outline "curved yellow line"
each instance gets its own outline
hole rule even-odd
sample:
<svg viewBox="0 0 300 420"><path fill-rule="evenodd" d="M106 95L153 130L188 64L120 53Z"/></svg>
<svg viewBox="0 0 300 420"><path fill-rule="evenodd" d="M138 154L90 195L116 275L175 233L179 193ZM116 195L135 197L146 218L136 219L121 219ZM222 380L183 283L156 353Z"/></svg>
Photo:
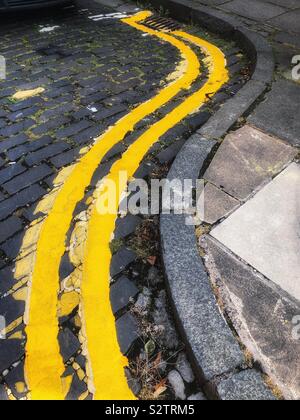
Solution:
<svg viewBox="0 0 300 420"><path fill-rule="evenodd" d="M188 89L198 76L200 67L197 57L191 49L181 41L167 34L159 33L136 23L150 16L151 12L144 12L123 21L128 24L170 43L180 51L185 64L185 73L166 87L152 99L138 106L101 136L89 152L77 164L61 189L54 203L52 210L43 224L37 246L36 260L31 282L30 295L27 309L28 315L26 332L27 336L25 368L26 377L31 394L31 400L60 400L65 398L62 388L61 376L64 372L64 367L57 339L58 335L57 306L59 287L59 268L61 259L65 251L66 234L71 222L76 204L84 197L85 189L90 183L94 172L107 152L130 132L138 122L167 103L183 89ZM130 397L125 378L120 380L119 394L110 397L117 398ZM107 341L103 333L99 339L101 328L101 323L97 325L98 333L95 337L91 336L90 341L94 343L94 348ZM111 347L109 357L101 360L101 369L98 369L99 363L96 364L96 373L100 375L100 371L110 360L114 359L113 351L117 351ZM96 299L95 295L99 297L97 286L96 293L92 293L93 302L97 305L103 303ZM115 330L110 316L111 333L115 341ZM114 371L120 379L120 367ZM92 352L94 361L97 350ZM103 382L103 389L110 384ZM102 357L99 350L98 356Z"/></svg>
<svg viewBox="0 0 300 420"><path fill-rule="evenodd" d="M96 389L95 399L114 399L118 394L118 380L116 380L116 372L111 372L111 354L117 357L116 363L120 360L114 352L115 344L115 334L111 335L111 331L114 327L114 321L109 302L109 286L111 255L110 242L115 228L116 216L118 208L122 195L126 190L127 182L131 179L138 168L143 158L152 145L169 130L205 103L210 95L215 94L228 79L225 57L219 49L205 41L180 31L174 33L201 47L208 57L207 62L209 66L210 75L206 84L197 92L191 96L175 109L161 120L148 129L123 155L121 159L114 164L109 175L105 178L107 182L115 185L117 190L115 203L114 214L101 215L98 211L99 208L105 208L107 193L101 193L101 186L90 216L83 267L82 296L88 342L88 350L92 366L94 382ZM122 171L127 173L127 179L119 185L119 175ZM103 334L109 333L109 337L103 340ZM119 362L121 368L122 362Z"/></svg>

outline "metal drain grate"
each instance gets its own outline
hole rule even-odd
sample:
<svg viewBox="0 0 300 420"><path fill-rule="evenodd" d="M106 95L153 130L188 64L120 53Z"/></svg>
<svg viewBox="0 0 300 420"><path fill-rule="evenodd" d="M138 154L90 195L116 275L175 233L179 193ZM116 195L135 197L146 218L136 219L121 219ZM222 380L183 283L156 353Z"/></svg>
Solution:
<svg viewBox="0 0 300 420"><path fill-rule="evenodd" d="M143 21L142 24L152 29L156 30L167 31L167 32L174 31L181 29L181 27L178 22L175 21L169 18L159 17L152 16Z"/></svg>

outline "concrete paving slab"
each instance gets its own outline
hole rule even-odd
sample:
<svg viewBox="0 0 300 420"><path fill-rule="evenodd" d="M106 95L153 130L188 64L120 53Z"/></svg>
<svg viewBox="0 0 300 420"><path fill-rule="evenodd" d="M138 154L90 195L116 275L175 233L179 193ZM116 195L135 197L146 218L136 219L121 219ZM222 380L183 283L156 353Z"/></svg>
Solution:
<svg viewBox="0 0 300 420"><path fill-rule="evenodd" d="M285 32L279 32L281 33L277 33L274 37L274 41L300 48L300 37L294 34L290 34Z"/></svg>
<svg viewBox="0 0 300 420"><path fill-rule="evenodd" d="M266 101L257 107L255 111L248 120L252 124L261 129L288 141L293 145L300 146L300 86L292 82L282 80L273 84L272 91L266 96Z"/></svg>
<svg viewBox="0 0 300 420"><path fill-rule="evenodd" d="M290 12L274 18L270 21L271 24L276 26L285 31L290 32L300 33L300 24L299 26L300 18L300 10L295 10Z"/></svg>
<svg viewBox="0 0 300 420"><path fill-rule="evenodd" d="M227 194L220 189L216 187L211 183L207 183L202 194L201 200L202 198L204 203L203 209L204 211L202 215L200 213L201 220L209 224L213 224L225 217L236 208L240 205L240 202Z"/></svg>
<svg viewBox="0 0 300 420"><path fill-rule="evenodd" d="M249 7L249 3L242 0L234 0L234 1L221 5L223 9L237 14L241 16L259 21L264 21L268 19L271 19L285 12L286 10L285 8L275 5L257 0L251 0L251 7Z"/></svg>
<svg viewBox="0 0 300 420"><path fill-rule="evenodd" d="M253 198L212 231L212 236L218 240L237 255L300 302L300 260L299 256L300 242L300 226L299 222L300 206L300 166L293 163Z"/></svg>
<svg viewBox="0 0 300 420"><path fill-rule="evenodd" d="M221 279L223 299L226 303L226 310L240 338L253 355L255 359L260 361L264 369L272 378L275 383L283 390L286 398L300 399L300 362L299 358L300 348L300 340L295 340L293 332L295 328L293 321L300 314L300 305L285 296L280 289L236 257L211 237L207 236L204 243L207 251L209 272L214 280Z"/></svg>
<svg viewBox="0 0 300 420"><path fill-rule="evenodd" d="M279 140L265 134L260 131L249 126L246 126L241 129L227 136L222 144L205 174L204 178L217 186L239 200L245 200L258 188L277 174L294 158L297 152L293 149Z"/></svg>
<svg viewBox="0 0 300 420"><path fill-rule="evenodd" d="M295 9L299 8L299 0L270 0L269 2L273 4L291 9Z"/></svg>
<svg viewBox="0 0 300 420"><path fill-rule="evenodd" d="M294 65L291 58L297 55L299 51L297 47L292 47L278 43L273 43L273 48L275 60L277 68L277 71L281 73L284 78L294 83L298 82L293 79L293 71Z"/></svg>

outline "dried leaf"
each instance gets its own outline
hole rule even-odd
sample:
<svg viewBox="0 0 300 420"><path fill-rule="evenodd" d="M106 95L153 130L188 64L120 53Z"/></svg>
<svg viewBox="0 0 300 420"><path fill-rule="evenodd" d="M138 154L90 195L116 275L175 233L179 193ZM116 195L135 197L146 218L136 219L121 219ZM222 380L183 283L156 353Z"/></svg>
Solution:
<svg viewBox="0 0 300 420"><path fill-rule="evenodd" d="M162 354L160 351L157 357L153 363L154 368L157 369L158 369L161 363L162 358Z"/></svg>
<svg viewBox="0 0 300 420"><path fill-rule="evenodd" d="M165 386L161 386L163 387L160 387L155 391L153 395L154 395L155 398L157 398L164 393L167 389L167 387Z"/></svg>
<svg viewBox="0 0 300 420"><path fill-rule="evenodd" d="M162 380L155 386L154 390L154 394L153 394L155 398L157 398L164 393L167 389L166 382L167 384L167 378L166 378Z"/></svg>
<svg viewBox="0 0 300 420"><path fill-rule="evenodd" d="M165 386L167 382L167 378L164 379L162 379L154 388L156 392L159 388L164 387L165 387Z"/></svg>
<svg viewBox="0 0 300 420"><path fill-rule="evenodd" d="M147 260L150 265L154 266L156 263L157 257L155 256L150 256Z"/></svg>

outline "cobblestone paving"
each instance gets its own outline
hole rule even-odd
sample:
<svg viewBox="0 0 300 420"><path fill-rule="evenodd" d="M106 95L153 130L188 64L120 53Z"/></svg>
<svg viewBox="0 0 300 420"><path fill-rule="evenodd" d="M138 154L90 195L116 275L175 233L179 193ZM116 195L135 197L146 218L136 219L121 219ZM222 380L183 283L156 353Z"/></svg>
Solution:
<svg viewBox="0 0 300 420"><path fill-rule="evenodd" d="M58 192L76 161L90 149L96 137L118 121L136 105L152 97L176 68L180 58L178 50L167 43L152 37L146 37L131 27L113 19L95 22L89 18L91 14L107 13L106 9L91 2L80 2L79 11L68 9L49 15L40 13L2 22L0 29L0 52L7 58L7 79L0 84L0 271L1 315L5 316L7 340L0 340L0 399L18 399L27 397L28 391L24 376L26 303L28 299L28 285L34 262L37 242L42 224ZM82 245L86 232L87 208L98 181L106 175L115 161L148 127L180 103L185 94L178 94L173 101L154 115L145 119L104 157L83 200L78 203L67 238L66 251L60 266L61 289L58 314L60 328L59 343L65 367L64 379L67 399L91 399L80 317L79 293L80 283L78 270L82 263ZM247 73L239 62L239 51L230 44L227 50L231 80L202 112L189 118L162 137L160 143L154 146L140 170L139 176L145 176L156 164L167 165L175 156L186 137L205 122L221 101L233 95L244 83ZM113 260L111 276L118 278L131 263L135 263L136 257L132 252L117 248ZM18 92L41 88L40 94L18 101L14 95ZM127 354L134 340L127 336L125 342L119 337L123 353ZM202 76L193 86L189 93L196 92L208 78L204 71ZM118 319L124 329L133 322L126 314ZM133 232L128 221L127 229L121 238L126 237ZM200 49L193 48L201 58Z"/></svg>

